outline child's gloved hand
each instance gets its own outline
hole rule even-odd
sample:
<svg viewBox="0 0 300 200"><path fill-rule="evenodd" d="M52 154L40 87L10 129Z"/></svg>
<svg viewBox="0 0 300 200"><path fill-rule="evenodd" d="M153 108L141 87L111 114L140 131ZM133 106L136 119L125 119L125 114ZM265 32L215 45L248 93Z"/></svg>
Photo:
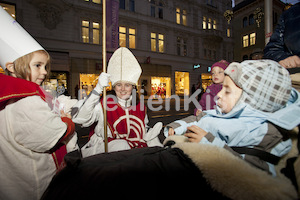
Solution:
<svg viewBox="0 0 300 200"><path fill-rule="evenodd" d="M97 93L102 94L103 90L104 87L108 87L109 85L110 74L103 72L102 72L98 78L98 82L95 88L94 89Z"/></svg>
<svg viewBox="0 0 300 200"><path fill-rule="evenodd" d="M154 128L149 129L149 130L145 135L144 133L143 139L147 142L147 146L149 147L158 146L162 147L163 146L160 141L158 137L158 135L159 135L163 125L162 122L158 122L152 127Z"/></svg>

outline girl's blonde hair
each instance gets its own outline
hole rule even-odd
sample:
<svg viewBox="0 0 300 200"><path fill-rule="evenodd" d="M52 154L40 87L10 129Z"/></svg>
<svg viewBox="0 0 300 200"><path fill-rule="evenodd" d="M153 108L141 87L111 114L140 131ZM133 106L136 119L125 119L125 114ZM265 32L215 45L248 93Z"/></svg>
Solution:
<svg viewBox="0 0 300 200"><path fill-rule="evenodd" d="M19 78L31 81L31 74L30 61L32 60L34 53L40 53L45 54L48 58L46 66L47 76L49 75L50 71L50 56L47 51L43 50L38 50L25 55L17 59L13 62L14 66L14 75L18 78ZM11 76L12 76L12 72L11 72L7 69L5 69L5 74Z"/></svg>

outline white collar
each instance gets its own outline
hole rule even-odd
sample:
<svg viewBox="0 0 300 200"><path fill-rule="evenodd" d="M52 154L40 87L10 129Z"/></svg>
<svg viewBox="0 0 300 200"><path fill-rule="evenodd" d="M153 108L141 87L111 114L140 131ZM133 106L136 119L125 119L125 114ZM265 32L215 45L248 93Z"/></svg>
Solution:
<svg viewBox="0 0 300 200"><path fill-rule="evenodd" d="M120 98L118 97L117 96L118 102L121 106L126 108L131 106L132 99L132 95L128 98L130 99L124 100Z"/></svg>

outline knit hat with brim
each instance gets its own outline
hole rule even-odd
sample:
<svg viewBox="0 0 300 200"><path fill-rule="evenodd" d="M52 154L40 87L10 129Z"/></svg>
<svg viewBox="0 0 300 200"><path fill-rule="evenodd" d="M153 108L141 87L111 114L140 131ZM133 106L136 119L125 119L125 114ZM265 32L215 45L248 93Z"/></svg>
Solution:
<svg viewBox="0 0 300 200"><path fill-rule="evenodd" d="M230 63L225 60L221 60L217 62L212 65L211 70L215 67L219 67L225 70L226 70L226 69L229 65Z"/></svg>
<svg viewBox="0 0 300 200"><path fill-rule="evenodd" d="M249 105L258 110L266 112L274 112L284 107L289 99L292 87L291 86L291 80L289 74L289 72L278 63L274 61L270 60L248 60L241 63L232 62L227 68L224 73L230 77L238 87L240 87L243 91L242 95L239 102L244 102Z"/></svg>

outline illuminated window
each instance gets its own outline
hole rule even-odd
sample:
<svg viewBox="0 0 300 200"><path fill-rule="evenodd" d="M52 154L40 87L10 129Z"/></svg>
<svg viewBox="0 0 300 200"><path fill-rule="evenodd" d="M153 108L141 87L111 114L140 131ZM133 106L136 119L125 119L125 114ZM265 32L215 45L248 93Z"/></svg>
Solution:
<svg viewBox="0 0 300 200"><path fill-rule="evenodd" d="M84 0L87 2L91 2L99 4L101 4L101 0Z"/></svg>
<svg viewBox="0 0 300 200"><path fill-rule="evenodd" d="M255 45L256 41L256 33L251 33L250 36L250 45Z"/></svg>
<svg viewBox="0 0 300 200"><path fill-rule="evenodd" d="M176 23L179 24L180 24L180 8L176 8Z"/></svg>
<svg viewBox="0 0 300 200"><path fill-rule="evenodd" d="M151 33L151 51L156 51L156 33Z"/></svg>
<svg viewBox="0 0 300 200"><path fill-rule="evenodd" d="M82 20L81 23L82 29L82 41L83 43L87 43L100 44L100 23L96 22L91 22L87 20Z"/></svg>
<svg viewBox="0 0 300 200"><path fill-rule="evenodd" d="M93 22L93 43L96 44L100 44L100 24L96 22Z"/></svg>
<svg viewBox="0 0 300 200"><path fill-rule="evenodd" d="M87 21L83 20L82 23L82 41L85 43L89 43L89 21Z"/></svg>
<svg viewBox="0 0 300 200"><path fill-rule="evenodd" d="M155 98L157 98L159 95L162 98L169 98L167 97L171 96L171 78L169 77L153 77L152 75L151 80L151 96Z"/></svg>
<svg viewBox="0 0 300 200"><path fill-rule="evenodd" d="M204 15L203 17L203 21L202 25L203 29L207 29L207 19Z"/></svg>
<svg viewBox="0 0 300 200"><path fill-rule="evenodd" d="M134 48L132 49L136 48L136 40L135 42L136 38L135 40L136 36L135 37L136 33L136 30L132 28L129 28L129 48Z"/></svg>
<svg viewBox="0 0 300 200"><path fill-rule="evenodd" d="M164 35L160 34L158 35L159 37L158 36L159 42L158 40L159 43L159 52L162 52L160 53L164 52Z"/></svg>
<svg viewBox="0 0 300 200"><path fill-rule="evenodd" d="M248 47L249 45L249 37L250 36L246 35L244 36L243 37L243 47Z"/></svg>
<svg viewBox="0 0 300 200"><path fill-rule="evenodd" d="M217 30L215 29L217 29L217 24L216 20L213 20L213 29Z"/></svg>
<svg viewBox="0 0 300 200"><path fill-rule="evenodd" d="M92 2L99 4L101 3L101 0L92 0Z"/></svg>
<svg viewBox="0 0 300 200"><path fill-rule="evenodd" d="M212 21L210 17L208 20L208 24L207 25L208 29L211 29L212 27Z"/></svg>
<svg viewBox="0 0 300 200"><path fill-rule="evenodd" d="M187 14L186 10L181 11L183 12L182 15L182 24L186 26L187 24Z"/></svg>
<svg viewBox="0 0 300 200"><path fill-rule="evenodd" d="M136 29L132 28L129 28L120 26L119 29L119 46L121 47L125 47L132 48L132 49L136 48ZM128 40L128 44L127 42Z"/></svg>
<svg viewBox="0 0 300 200"><path fill-rule="evenodd" d="M186 72L175 71L175 94L180 95L189 95L189 74L190 73Z"/></svg>
<svg viewBox="0 0 300 200"><path fill-rule="evenodd" d="M157 51L163 53L164 51L164 36L163 34L151 33L151 51ZM158 49L157 47L158 45Z"/></svg>
<svg viewBox="0 0 300 200"><path fill-rule="evenodd" d="M227 37L231 37L231 32L230 28L227 28Z"/></svg>
<svg viewBox="0 0 300 200"><path fill-rule="evenodd" d="M184 8L181 13L181 9L180 8L176 8L176 22L177 24L181 24L186 26L187 24L187 12Z"/></svg>
<svg viewBox="0 0 300 200"><path fill-rule="evenodd" d="M119 27L119 46L122 47L126 47L126 27Z"/></svg>

